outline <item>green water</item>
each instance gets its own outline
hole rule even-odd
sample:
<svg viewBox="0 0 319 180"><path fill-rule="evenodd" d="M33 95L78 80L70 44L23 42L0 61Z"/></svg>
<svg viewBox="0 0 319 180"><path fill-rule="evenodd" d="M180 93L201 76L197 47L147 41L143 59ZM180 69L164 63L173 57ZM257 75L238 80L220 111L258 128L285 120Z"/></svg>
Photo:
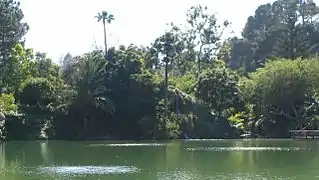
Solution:
<svg viewBox="0 0 319 180"><path fill-rule="evenodd" d="M78 180L82 179L91 180L183 180L261 180L306 180L319 179L319 141L313 140L190 140L186 141L158 142L113 142L109 141L79 142L52 141L46 142L11 142L0 144L0 180L35 180L39 179L50 180Z"/></svg>

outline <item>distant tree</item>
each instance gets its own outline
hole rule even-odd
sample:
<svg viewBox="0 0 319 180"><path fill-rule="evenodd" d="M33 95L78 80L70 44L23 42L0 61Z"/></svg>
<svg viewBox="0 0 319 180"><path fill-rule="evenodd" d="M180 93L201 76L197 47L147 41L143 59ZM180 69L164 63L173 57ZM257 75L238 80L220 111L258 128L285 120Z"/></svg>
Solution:
<svg viewBox="0 0 319 180"><path fill-rule="evenodd" d="M221 37L223 33L225 28L230 24L228 21L224 21L222 25L219 25L216 18L214 14L209 14L207 6L203 7L200 5L196 6L192 6L187 13L187 25L186 40L187 46L189 51L194 51L194 48L200 48L195 54L194 52L197 63L197 76L200 77L200 74L203 67L203 63L209 61L212 56L216 54L221 45Z"/></svg>
<svg viewBox="0 0 319 180"><path fill-rule="evenodd" d="M317 18L319 13L317 5L311 0L278 0L274 2L261 5L257 8L253 16L248 17L246 24L242 32L242 37L250 43L252 47L252 58L250 58L251 64L255 64L256 68L264 66L267 59L277 57L282 57L292 59L299 57L304 57L311 56L319 52L319 49L317 45L319 43L318 39L319 35Z"/></svg>
<svg viewBox="0 0 319 180"><path fill-rule="evenodd" d="M176 56L181 52L183 48L182 43L178 40L177 35L173 32L166 32L165 34L155 40L154 46L156 53L157 57L155 58L159 59L161 57L162 59L160 64L164 67L164 75L165 79L164 83L165 89L165 99L164 97L165 107L166 109L168 104L168 86L169 80L168 82L169 71L172 66L173 63ZM165 118L168 118L167 109L165 111Z"/></svg>
<svg viewBox="0 0 319 180"><path fill-rule="evenodd" d="M162 57L162 60L165 73L165 87L166 95L164 96L167 96L168 88L168 76L169 70L171 67L176 56L182 51L183 47L181 42L177 40L179 39L178 38L176 34L172 32L167 32L162 36L155 40L154 47L156 49L157 55L158 57L156 58Z"/></svg>
<svg viewBox="0 0 319 180"><path fill-rule="evenodd" d="M66 82L71 85L74 85L75 83L75 77L73 75L76 69L76 58L72 57L73 56L69 53L68 52L62 60L61 59L62 76L65 82Z"/></svg>
<svg viewBox="0 0 319 180"><path fill-rule="evenodd" d="M106 28L106 23L110 24L113 20L115 20L114 16L113 14L109 14L107 11L103 11L99 13L98 14L96 17L99 23L101 20L103 24L104 35L104 39L105 51L105 58L107 58L108 51L107 44L107 40L105 39L107 39L106 35L107 37Z"/></svg>
<svg viewBox="0 0 319 180"><path fill-rule="evenodd" d="M288 59L295 59L299 57L305 58L309 56L311 51L318 46L318 43L314 43L312 44L310 40L311 34L307 33L306 25L307 27L310 24L306 24L305 19L301 14L303 22L299 23L299 14L298 9L303 6L299 1L295 0L296 1L285 1L285 3L280 5L287 10L284 11L284 21L282 25L278 30L282 34L277 38L277 42L274 48L273 52L276 57L282 57Z"/></svg>

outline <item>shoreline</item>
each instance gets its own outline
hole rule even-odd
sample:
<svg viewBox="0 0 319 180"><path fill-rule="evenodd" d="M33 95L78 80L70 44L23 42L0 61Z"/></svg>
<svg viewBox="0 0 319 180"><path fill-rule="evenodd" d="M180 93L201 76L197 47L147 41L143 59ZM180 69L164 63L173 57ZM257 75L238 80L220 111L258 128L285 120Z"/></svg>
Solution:
<svg viewBox="0 0 319 180"><path fill-rule="evenodd" d="M221 138L217 139L183 139L161 140L160 139L158 140L147 139L143 140L125 139L113 140L115 139L110 139L90 140L77 140L57 139L45 139L25 140L10 140L0 141L0 143L13 142L33 142L37 141L42 142L54 141L75 142L99 142L103 141L114 142L163 142L182 141L235 141L239 140L244 141L265 140L269 141L278 140L291 140L295 141L302 140L319 140L319 139L307 139L299 138L301 139L285 138L222 138L224 139Z"/></svg>

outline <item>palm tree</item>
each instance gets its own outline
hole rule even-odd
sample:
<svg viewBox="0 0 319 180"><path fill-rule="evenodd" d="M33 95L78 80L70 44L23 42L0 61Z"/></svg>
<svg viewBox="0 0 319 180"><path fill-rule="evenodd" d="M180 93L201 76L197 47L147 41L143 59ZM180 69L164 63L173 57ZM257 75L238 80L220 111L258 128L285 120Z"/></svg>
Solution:
<svg viewBox="0 0 319 180"><path fill-rule="evenodd" d="M113 14L109 14L107 11L103 11L99 13L98 14L98 15L94 17L96 17L98 22L102 21L103 25L104 33L104 37L105 53L105 58L107 58L107 52L108 54L106 35L106 23L110 24L113 20L115 20L114 16Z"/></svg>
<svg viewBox="0 0 319 180"><path fill-rule="evenodd" d="M106 63L101 57L98 52L94 52L87 55L82 59L78 62L79 74L77 84L77 91L78 93L77 104L81 106L83 110L82 112L84 116L84 131L88 130L87 129L87 125L90 120L89 113L84 109L90 109L87 107L92 107L107 111L111 114L114 110L114 107L112 101L106 97L105 97L104 93L108 90L107 89L104 84L106 73L105 69Z"/></svg>
<svg viewBox="0 0 319 180"><path fill-rule="evenodd" d="M106 74L107 76L106 67L107 62L104 59L102 53L95 51L76 58L76 63L70 68L74 69L71 71L74 78L73 84L75 92L71 92L69 96L70 96L69 100L63 103L60 108L67 107L72 107L77 112L78 116L82 118L82 125L81 131L78 131L78 135L86 136L87 134L88 126L91 120L93 120L90 114L93 114L89 111L94 110L99 110L107 112L111 114L115 111L113 103L109 98L105 97L105 92L107 91L107 87L104 84Z"/></svg>

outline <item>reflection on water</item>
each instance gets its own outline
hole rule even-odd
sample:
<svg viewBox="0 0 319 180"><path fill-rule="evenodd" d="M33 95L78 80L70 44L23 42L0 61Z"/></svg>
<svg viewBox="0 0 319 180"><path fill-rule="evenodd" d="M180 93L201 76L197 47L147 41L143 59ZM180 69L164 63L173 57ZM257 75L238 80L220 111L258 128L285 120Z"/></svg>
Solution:
<svg viewBox="0 0 319 180"><path fill-rule="evenodd" d="M1 169L5 167L5 144L3 143L2 145L0 141L0 167Z"/></svg>
<svg viewBox="0 0 319 180"><path fill-rule="evenodd" d="M40 172L45 173L49 173L65 175L75 175L94 174L116 174L129 173L136 172L139 170L135 167L123 166L111 166L107 167L103 166L58 166L54 167L41 167L39 168Z"/></svg>
<svg viewBox="0 0 319 180"><path fill-rule="evenodd" d="M147 146L151 147L156 146L166 146L166 144L152 143L126 143L122 144L124 143L121 143L117 144L91 144L88 146L95 147L100 147L104 146L109 147L127 147L142 146Z"/></svg>
<svg viewBox="0 0 319 180"><path fill-rule="evenodd" d="M191 171L186 170L182 170L174 169L175 170L164 171L166 172L161 172L157 173L157 175L158 179L163 180L188 180L201 179L203 178L200 173L194 170L189 170Z"/></svg>
<svg viewBox="0 0 319 180"><path fill-rule="evenodd" d="M241 180L291 180L307 180L318 179L319 155L319 141L314 140L213 140L185 140L181 141L159 142L118 142L114 141L76 142L53 141L41 142L10 142L0 144L0 179L9 180L41 179L50 180L68 179L73 180L95 180L99 179L116 180L197 180L215 179L220 180L236 179Z"/></svg>
<svg viewBox="0 0 319 180"><path fill-rule="evenodd" d="M296 178L297 177L292 177L274 176L265 172L266 173L255 174L257 173L222 173L202 174L198 173L200 172L194 171L185 171L173 170L175 171L162 172L158 173L158 179L161 180L208 180L212 179L213 180L246 180L295 180Z"/></svg>
<svg viewBox="0 0 319 180"><path fill-rule="evenodd" d="M187 150L194 151L292 151L305 150L305 148L287 147L198 147L194 148L186 148Z"/></svg>

